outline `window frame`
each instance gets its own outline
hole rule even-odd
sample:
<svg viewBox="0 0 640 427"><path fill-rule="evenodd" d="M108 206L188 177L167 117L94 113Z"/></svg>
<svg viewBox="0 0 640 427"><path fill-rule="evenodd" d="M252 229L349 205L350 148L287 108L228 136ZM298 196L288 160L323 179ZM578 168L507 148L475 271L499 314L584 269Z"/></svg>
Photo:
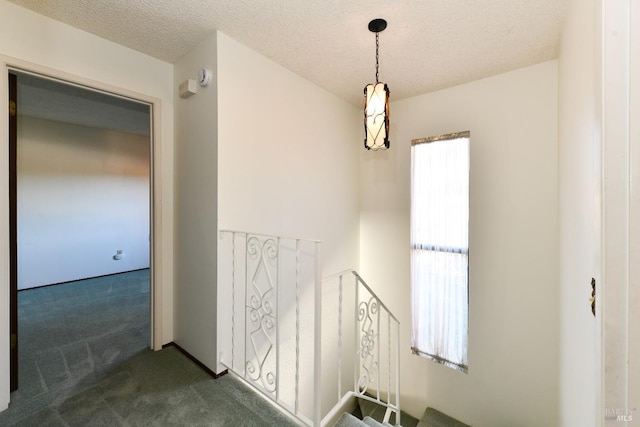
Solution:
<svg viewBox="0 0 640 427"><path fill-rule="evenodd" d="M410 222L411 236L410 240L411 260L411 307L412 311L411 336L411 349L413 353L427 359L468 374L469 315L469 285L470 281L469 272L469 233L470 211L470 196L471 148L470 131L459 132L411 140L411 215ZM467 160L464 166L468 166L466 177L467 182L466 187L466 246L446 245L439 245L433 242L423 241L415 241L415 195L414 182L416 178L414 150L417 145L446 141L458 140L465 139L467 144L466 149ZM415 264L418 257L416 251L428 251L441 254L459 254L465 257L462 261L466 263L466 271L462 270L466 276L466 307L455 315L466 315L466 326L463 330L464 334L464 344L457 360L452 360L442 356L444 352L428 352L424 343L418 343L419 337L423 336L420 332L416 332L416 326L420 328L425 326L415 325L417 318L424 321L422 314L416 315L416 306L421 303L415 301L417 295L425 291L417 292L416 277L420 275ZM433 309L433 306L426 305L425 309ZM433 289L437 286L444 287L440 284L434 284ZM435 344L431 343L431 347L436 348Z"/></svg>

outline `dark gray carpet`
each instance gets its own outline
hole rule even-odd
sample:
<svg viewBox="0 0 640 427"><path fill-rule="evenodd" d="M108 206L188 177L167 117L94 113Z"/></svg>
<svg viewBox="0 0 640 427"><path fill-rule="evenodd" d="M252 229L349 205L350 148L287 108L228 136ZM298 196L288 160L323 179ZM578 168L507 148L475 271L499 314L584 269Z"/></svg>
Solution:
<svg viewBox="0 0 640 427"><path fill-rule="evenodd" d="M358 399L358 403L357 412L353 414L362 419L369 417L381 423L384 418L386 409L380 405L364 399ZM403 427L417 427L419 420L402 411L401 412L401 422ZM395 413L392 413L390 417L390 422L393 426L395 423Z"/></svg>
<svg viewBox="0 0 640 427"><path fill-rule="evenodd" d="M85 280L19 292L19 334L20 388L11 395L10 408L0 414L0 425L8 426L296 426L230 374L216 380L172 346L156 353L148 349L149 325L149 271L142 270L105 277Z"/></svg>
<svg viewBox="0 0 640 427"><path fill-rule="evenodd" d="M425 411L423 417L417 427L471 427L433 408L428 407Z"/></svg>

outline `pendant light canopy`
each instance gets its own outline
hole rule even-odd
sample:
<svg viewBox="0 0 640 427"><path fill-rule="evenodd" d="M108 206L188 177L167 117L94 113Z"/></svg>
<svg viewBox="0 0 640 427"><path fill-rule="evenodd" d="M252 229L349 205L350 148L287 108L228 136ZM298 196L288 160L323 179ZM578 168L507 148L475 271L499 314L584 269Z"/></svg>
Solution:
<svg viewBox="0 0 640 427"><path fill-rule="evenodd" d="M365 148L369 150L381 150L388 149L390 145L388 137L389 131L389 91L388 87L385 83L379 82L379 33L387 27L387 22L383 19L374 19L369 23L368 27L370 31L375 33L376 39L376 80L375 84L369 84L365 86L364 93L365 97L364 116L365 137L364 142Z"/></svg>

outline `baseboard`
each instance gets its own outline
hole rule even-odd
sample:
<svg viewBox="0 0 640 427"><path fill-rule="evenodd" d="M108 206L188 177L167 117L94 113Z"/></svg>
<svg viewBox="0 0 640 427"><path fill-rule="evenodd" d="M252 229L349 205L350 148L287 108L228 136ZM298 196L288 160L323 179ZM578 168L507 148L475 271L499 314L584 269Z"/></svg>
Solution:
<svg viewBox="0 0 640 427"><path fill-rule="evenodd" d="M150 270L149 267L134 269L100 275L84 277L76 279L60 282L38 285L20 289L17 290L18 292L30 290L34 289L50 287L67 284L75 282L93 279L105 278L111 276L122 274L135 272L145 270Z"/></svg>
<svg viewBox="0 0 640 427"><path fill-rule="evenodd" d="M199 366L215 379L217 379L227 374L229 370L225 370L219 373L217 373L212 370L184 349L179 345L172 341L172 342L166 344L162 346L163 349L169 347L174 347L195 363Z"/></svg>

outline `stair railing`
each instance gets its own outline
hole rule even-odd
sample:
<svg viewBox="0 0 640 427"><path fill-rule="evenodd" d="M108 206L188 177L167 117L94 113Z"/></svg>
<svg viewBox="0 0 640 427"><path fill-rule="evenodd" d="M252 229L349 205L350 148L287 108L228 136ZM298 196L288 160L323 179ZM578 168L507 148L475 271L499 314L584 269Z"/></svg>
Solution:
<svg viewBox="0 0 640 427"><path fill-rule="evenodd" d="M400 324L396 318L356 271L348 270L322 280L322 288L337 287L336 343L338 365L336 370L337 382L337 402L323 419L324 423L336 417L346 403L354 397L374 403L385 408L384 422L390 422L391 413L395 414L394 425L400 425L400 391L399 387L400 367L399 361L400 347ZM352 347L347 346L347 336L353 332ZM347 358L352 355L353 360L350 366ZM352 376L352 384L348 378L350 372ZM345 375L348 381L345 386Z"/></svg>
<svg viewBox="0 0 640 427"><path fill-rule="evenodd" d="M367 400L386 407L385 421L389 420L390 412L396 412L395 424L400 426L399 385L399 322L356 272L350 270L320 281L319 256L320 241L237 231L223 230L219 234L218 265L218 334L219 363L265 397L277 407L307 426L325 426L355 398Z"/></svg>

